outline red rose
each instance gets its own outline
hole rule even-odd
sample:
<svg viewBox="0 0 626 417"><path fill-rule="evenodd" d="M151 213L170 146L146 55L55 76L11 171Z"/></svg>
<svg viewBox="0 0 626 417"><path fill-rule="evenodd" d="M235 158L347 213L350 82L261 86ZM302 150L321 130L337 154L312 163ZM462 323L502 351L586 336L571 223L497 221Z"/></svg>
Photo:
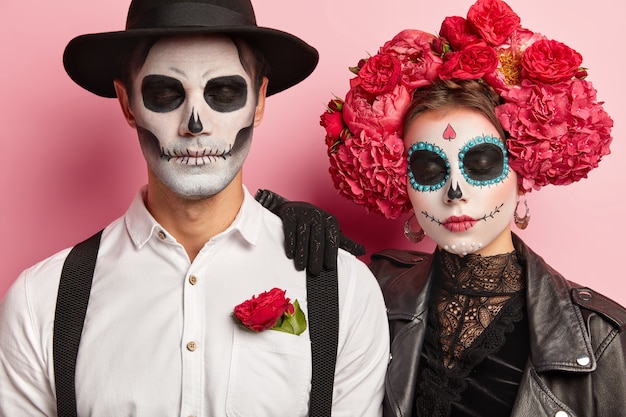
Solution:
<svg viewBox="0 0 626 417"><path fill-rule="evenodd" d="M447 39L451 47L455 50L462 50L465 46L476 43L483 42L474 30L471 25L465 18L458 16L452 16L450 17L446 17L443 22L439 33L441 37Z"/></svg>
<svg viewBox="0 0 626 417"><path fill-rule="evenodd" d="M551 40L543 39L534 43L528 47L522 57L522 65L524 77L541 82L548 83L556 83L569 80L576 75L582 62L582 57L579 53L562 43Z"/></svg>
<svg viewBox="0 0 626 417"><path fill-rule="evenodd" d="M260 294L236 306L234 310L235 316L248 328L255 331L260 331L270 329L275 325L285 312L293 314L294 308L290 303L290 299L285 297L286 291L274 288L271 290Z"/></svg>
<svg viewBox="0 0 626 417"><path fill-rule="evenodd" d="M320 125L326 129L326 144L328 148L328 152L333 152L339 141L343 139L344 133L347 128L343 120L342 111L343 101L339 99L332 99L327 106L327 110L320 117Z"/></svg>
<svg viewBox="0 0 626 417"><path fill-rule="evenodd" d="M498 0L479 0L471 6L468 12L467 18L471 23L478 34L489 44L493 46L498 46L505 42L509 35L518 28L520 27L520 18L504 1Z"/></svg>
<svg viewBox="0 0 626 417"><path fill-rule="evenodd" d="M522 79L522 63L521 65L522 56L526 49L535 42L545 37L542 35L523 28L519 28L510 35L508 41L508 45L497 47L496 52L499 57L499 66L497 70L491 73L485 75L484 80L494 88L499 94L510 87L520 84Z"/></svg>
<svg viewBox="0 0 626 417"><path fill-rule="evenodd" d="M472 79L478 79L482 77L486 74L492 73L498 67L498 57L493 48L483 45L478 44L469 46L459 51L446 54L444 63L439 70L439 77L442 79L459 79L463 80Z"/></svg>
<svg viewBox="0 0 626 417"><path fill-rule="evenodd" d="M378 54L368 59L364 65L359 70L358 75L359 85L367 92L375 95L382 94L392 91L399 81L401 74L401 62L394 56L387 54Z"/></svg>
<svg viewBox="0 0 626 417"><path fill-rule="evenodd" d="M406 29L399 33L392 39L384 44L380 49L380 53L390 54L395 56L402 62L402 72L401 83L410 89L413 89L430 84L437 76L437 70L441 63L441 58L432 52L431 47L431 43L437 38L433 35L419 30Z"/></svg>

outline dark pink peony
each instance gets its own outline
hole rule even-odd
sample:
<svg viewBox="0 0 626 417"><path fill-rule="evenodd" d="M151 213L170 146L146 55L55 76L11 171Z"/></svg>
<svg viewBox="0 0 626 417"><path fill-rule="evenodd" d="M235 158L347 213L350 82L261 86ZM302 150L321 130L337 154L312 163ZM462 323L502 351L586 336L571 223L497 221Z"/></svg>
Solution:
<svg viewBox="0 0 626 417"><path fill-rule="evenodd" d="M380 51L381 54L390 54L396 56L402 63L402 72L401 83L411 90L423 86L430 84L437 76L437 70L441 63L441 58L432 52L431 46L431 42L437 38L433 35L419 30L414 30L408 29L400 32L392 39L384 44Z"/></svg>
<svg viewBox="0 0 626 417"><path fill-rule="evenodd" d="M588 81L576 79L554 85L550 85L523 80L520 87L513 88L503 95L507 103L496 108L496 113L503 127L511 136L507 141L510 158L510 166L520 175L520 183L525 190L538 189L548 184L559 185L566 185L586 177L588 172L597 166L602 157L610 152L612 120L596 100L596 92Z"/></svg>

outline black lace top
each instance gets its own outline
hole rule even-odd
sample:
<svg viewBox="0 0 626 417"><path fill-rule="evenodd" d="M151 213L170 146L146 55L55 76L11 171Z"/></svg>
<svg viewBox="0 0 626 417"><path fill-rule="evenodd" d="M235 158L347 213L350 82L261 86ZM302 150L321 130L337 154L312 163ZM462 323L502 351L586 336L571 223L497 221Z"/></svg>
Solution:
<svg viewBox="0 0 626 417"><path fill-rule="evenodd" d="M437 251L434 263L436 278L433 284L429 307L429 315L420 365L420 374L416 391L415 415L420 417L475 416L509 416L516 396L521 377L528 355L528 326L525 315L525 306L523 272L515 252L507 254L484 257L479 255L457 256L444 251Z"/></svg>

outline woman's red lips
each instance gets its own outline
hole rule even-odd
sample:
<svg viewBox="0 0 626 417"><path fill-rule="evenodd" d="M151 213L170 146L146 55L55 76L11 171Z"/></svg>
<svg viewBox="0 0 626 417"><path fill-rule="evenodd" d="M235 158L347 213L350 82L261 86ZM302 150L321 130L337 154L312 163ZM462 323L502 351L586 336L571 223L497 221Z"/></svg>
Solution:
<svg viewBox="0 0 626 417"><path fill-rule="evenodd" d="M461 232L466 231L473 227L477 221L471 217L466 215L461 216L452 216L448 218L442 223L445 228L453 232Z"/></svg>

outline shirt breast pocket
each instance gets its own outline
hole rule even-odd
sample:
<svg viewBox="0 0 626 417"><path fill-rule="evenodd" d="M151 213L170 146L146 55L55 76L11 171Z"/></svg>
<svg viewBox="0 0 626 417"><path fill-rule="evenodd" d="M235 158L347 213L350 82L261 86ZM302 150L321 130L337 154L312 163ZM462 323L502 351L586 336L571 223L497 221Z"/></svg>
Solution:
<svg viewBox="0 0 626 417"><path fill-rule="evenodd" d="M226 405L227 417L290 417L307 415L311 373L311 362L310 341L307 331L299 335L295 335L273 330L254 332L238 326L234 331L234 336Z"/></svg>

